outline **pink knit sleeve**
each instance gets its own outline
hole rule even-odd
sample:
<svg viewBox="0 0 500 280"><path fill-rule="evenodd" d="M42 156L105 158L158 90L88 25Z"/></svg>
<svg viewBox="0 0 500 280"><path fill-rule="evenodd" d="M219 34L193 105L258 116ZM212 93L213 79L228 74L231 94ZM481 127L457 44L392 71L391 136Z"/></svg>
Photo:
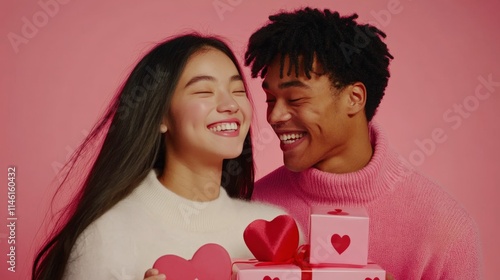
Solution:
<svg viewBox="0 0 500 280"><path fill-rule="evenodd" d="M451 245L447 253L445 251L445 256L446 260L442 268L442 277L439 279L452 279L456 280L483 279L483 272L481 246L479 239L479 234L474 222L470 219L466 219L462 225L461 235L457 236L457 238Z"/></svg>

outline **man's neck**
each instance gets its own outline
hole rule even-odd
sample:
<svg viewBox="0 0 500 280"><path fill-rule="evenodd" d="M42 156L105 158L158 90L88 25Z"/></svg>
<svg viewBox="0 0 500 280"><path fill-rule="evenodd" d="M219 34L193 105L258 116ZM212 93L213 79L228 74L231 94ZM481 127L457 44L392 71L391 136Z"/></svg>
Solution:
<svg viewBox="0 0 500 280"><path fill-rule="evenodd" d="M336 174L349 173L357 171L365 167L371 160L373 153L373 148L370 139L368 124L365 123L355 130L347 146L343 147L337 156L330 158L316 164L314 167L322 171Z"/></svg>

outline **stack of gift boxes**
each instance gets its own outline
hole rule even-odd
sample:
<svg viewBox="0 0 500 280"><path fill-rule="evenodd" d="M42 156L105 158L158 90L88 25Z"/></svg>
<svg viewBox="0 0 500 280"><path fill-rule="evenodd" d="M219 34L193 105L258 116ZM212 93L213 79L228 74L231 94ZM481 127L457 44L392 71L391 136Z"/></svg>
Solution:
<svg viewBox="0 0 500 280"><path fill-rule="evenodd" d="M368 262L369 228L369 219L365 208L356 208L324 206L313 206L311 210L309 240L309 260L302 261L299 265L295 262L283 263L234 263L233 268L233 280L304 280L308 279L313 280L385 280L385 271L376 264Z"/></svg>

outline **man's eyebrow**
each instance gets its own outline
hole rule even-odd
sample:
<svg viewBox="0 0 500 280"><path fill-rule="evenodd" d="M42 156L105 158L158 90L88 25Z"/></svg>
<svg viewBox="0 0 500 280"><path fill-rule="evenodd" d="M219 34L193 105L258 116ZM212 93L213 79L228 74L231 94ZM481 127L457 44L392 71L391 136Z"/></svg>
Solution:
<svg viewBox="0 0 500 280"><path fill-rule="evenodd" d="M309 89L310 87L302 82L298 80L291 80L293 81L289 81L281 83L278 86L279 89L286 89L292 87L296 87ZM269 89L269 84L265 81L263 81L262 86L263 89Z"/></svg>
<svg viewBox="0 0 500 280"><path fill-rule="evenodd" d="M212 76L206 75L199 75L201 76L196 76L191 79L186 83L185 87L187 87L197 82L202 81L216 81L216 78ZM238 74L230 77L230 81L241 81L243 80L241 76Z"/></svg>

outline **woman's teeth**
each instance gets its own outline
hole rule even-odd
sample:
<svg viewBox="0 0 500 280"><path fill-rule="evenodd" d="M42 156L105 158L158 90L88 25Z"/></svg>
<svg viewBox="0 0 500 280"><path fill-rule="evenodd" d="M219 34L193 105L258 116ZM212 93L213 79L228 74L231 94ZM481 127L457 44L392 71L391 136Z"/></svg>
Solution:
<svg viewBox="0 0 500 280"><path fill-rule="evenodd" d="M223 123L213 126L212 125L209 129L214 132L225 131L234 131L238 129L238 127L237 123L233 122L234 123Z"/></svg>

